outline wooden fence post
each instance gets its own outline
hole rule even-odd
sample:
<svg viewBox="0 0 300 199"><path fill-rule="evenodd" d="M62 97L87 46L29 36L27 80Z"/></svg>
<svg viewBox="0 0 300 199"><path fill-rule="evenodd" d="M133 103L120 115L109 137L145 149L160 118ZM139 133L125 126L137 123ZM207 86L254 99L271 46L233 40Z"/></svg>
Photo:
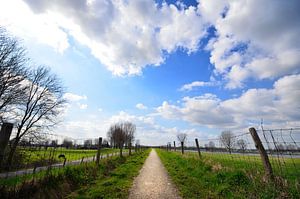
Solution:
<svg viewBox="0 0 300 199"><path fill-rule="evenodd" d="M100 152L102 145L102 137L99 137L98 144L97 152L96 161L96 165L99 165L100 159Z"/></svg>
<svg viewBox="0 0 300 199"><path fill-rule="evenodd" d="M131 155L131 151L132 145L130 140L129 145L129 157Z"/></svg>
<svg viewBox="0 0 300 199"><path fill-rule="evenodd" d="M5 150L8 144L11 133L13 128L13 124L11 123L3 123L1 128L0 135L0 169L2 168L3 158L4 158Z"/></svg>
<svg viewBox="0 0 300 199"><path fill-rule="evenodd" d="M176 146L175 141L173 141L174 147L174 151L176 151Z"/></svg>
<svg viewBox="0 0 300 199"><path fill-rule="evenodd" d="M273 175L272 167L269 160L266 150L265 150L263 145L257 133L255 127L254 129L253 127L249 129L249 131L255 143L255 146L259 152L261 157L262 161L266 174L266 175L269 179L273 180L274 176Z"/></svg>
<svg viewBox="0 0 300 199"><path fill-rule="evenodd" d="M201 154L199 146L198 139L196 138L195 140L198 152L199 156L199 158L201 158Z"/></svg>
<svg viewBox="0 0 300 199"><path fill-rule="evenodd" d="M65 158L63 163L63 167L65 167L66 162L67 158Z"/></svg>

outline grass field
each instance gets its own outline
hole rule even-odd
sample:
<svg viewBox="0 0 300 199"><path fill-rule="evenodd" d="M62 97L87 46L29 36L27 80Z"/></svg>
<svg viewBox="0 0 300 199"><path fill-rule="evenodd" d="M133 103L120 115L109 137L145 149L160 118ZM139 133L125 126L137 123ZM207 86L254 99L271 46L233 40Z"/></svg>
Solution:
<svg viewBox="0 0 300 199"><path fill-rule="evenodd" d="M68 166L63 169L55 169L51 170L51 173L42 172L38 174L34 179L32 178L17 184L7 184L0 186L0 192L1 198L78 198L126 198L128 194L128 191L131 186L134 176L136 176L144 161L149 154L149 150L141 152L135 153L131 156L126 156L122 158L117 156L106 159L102 159L98 168L93 162L75 166Z"/></svg>
<svg viewBox="0 0 300 199"><path fill-rule="evenodd" d="M51 162L52 164L55 163L64 162L64 158L59 158L59 155L63 154L66 158L66 161L81 160L82 158L86 158L96 156L97 150L81 149L67 149L62 147L54 148L49 147L47 150L43 148L25 148L19 147L17 150L16 154L15 154L13 163L11 167L11 170L17 170L25 168L29 168L47 165ZM101 155L118 152L120 150L116 149L105 148L101 149Z"/></svg>
<svg viewBox="0 0 300 199"><path fill-rule="evenodd" d="M54 148L50 148L46 149L48 150L35 148L31 149L20 149L21 152L25 155L26 159L26 163L29 163L37 161L41 159L48 159L52 157L57 161L61 161L62 160L57 157L61 154L64 154L68 161L81 159L83 157L92 157L96 155L97 154L97 150L83 149L68 149L60 147L61 148L52 149ZM105 154L110 153L117 152L120 150L118 149L105 148L101 149L101 154Z"/></svg>
<svg viewBox="0 0 300 199"><path fill-rule="evenodd" d="M299 198L300 196L299 177L299 170L294 168L294 162L297 169L300 165L300 161L293 162L289 159L284 160L288 166L284 168L283 177L276 177L275 179L275 183L268 183L264 177L262 167L259 157L254 156L248 157L241 155L235 155L211 153L203 153L203 158L200 160L196 153L188 153L182 156L180 153L168 152L162 150L158 150L159 155L174 182L177 186L183 198ZM275 170L276 176L281 173L276 168ZM271 160L272 162L276 160Z"/></svg>

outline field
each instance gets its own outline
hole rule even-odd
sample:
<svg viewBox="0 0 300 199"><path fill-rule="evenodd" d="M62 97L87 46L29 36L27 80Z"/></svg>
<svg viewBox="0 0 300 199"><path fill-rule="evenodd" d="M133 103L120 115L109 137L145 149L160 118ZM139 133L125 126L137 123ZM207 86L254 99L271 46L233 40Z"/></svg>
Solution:
<svg viewBox="0 0 300 199"><path fill-rule="evenodd" d="M10 170L17 170L27 168L31 168L36 167L43 166L55 163L63 163L65 159L58 156L63 154L67 161L81 160L82 158L86 159L87 158L96 156L98 150L82 149L67 149L62 147L54 148L48 147L48 149L35 147L33 148L27 148L19 147L14 157L14 160ZM101 155L104 155L118 152L120 150L116 149L104 148L101 151Z"/></svg>
<svg viewBox="0 0 300 199"><path fill-rule="evenodd" d="M87 158L88 157L92 157L96 155L97 154L97 150L87 149L67 149L62 147L54 149L50 148L46 149L48 150L35 148L31 149L20 149L21 153L25 154L26 159L26 163L32 163L38 161L42 159L48 159L53 157L54 161L62 161L62 159L58 157L60 154L64 154L67 160L70 161L75 160L79 160L83 157ZM101 150L101 154L105 154L117 152L120 150L116 149L104 148L102 149Z"/></svg>
<svg viewBox="0 0 300 199"><path fill-rule="evenodd" d="M183 198L268 198L300 198L300 193L299 181L300 177L300 170L295 168L300 168L300 162L298 158L293 160L286 158L284 159L286 167L280 169L275 166L275 182L268 182L266 178L264 177L262 165L258 156L252 156L246 157L242 155L235 155L211 153L203 153L201 161L196 153L188 153L182 156L180 153L168 152L162 150L158 150L158 153L162 161L180 192ZM275 159L271 159L271 162L275 163Z"/></svg>
<svg viewBox="0 0 300 199"><path fill-rule="evenodd" d="M22 179L18 184L16 179L8 179L11 183L10 185L7 180L3 185L3 180L0 189L0 195L4 198L60 198L64 197L69 198L86 198L87 196L90 198L126 198L128 194L128 191L131 186L133 179L138 173L145 159L149 155L149 150L135 153L131 156L126 156L122 158L117 156L101 160L99 167L97 167L94 162L73 166L68 166L62 169L52 169L50 173L43 171L36 174L33 179L32 175L27 176L27 180Z"/></svg>

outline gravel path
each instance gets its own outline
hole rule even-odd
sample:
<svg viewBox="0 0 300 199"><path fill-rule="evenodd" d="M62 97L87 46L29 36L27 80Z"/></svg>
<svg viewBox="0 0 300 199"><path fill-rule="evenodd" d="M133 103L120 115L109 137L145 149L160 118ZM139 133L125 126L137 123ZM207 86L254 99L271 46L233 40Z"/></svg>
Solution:
<svg viewBox="0 0 300 199"><path fill-rule="evenodd" d="M172 183L168 175L166 170L162 164L160 159L157 154L153 148L149 156L146 160L144 165L139 174L134 181L134 183L130 191L129 198L130 199L181 199L176 189Z"/></svg>

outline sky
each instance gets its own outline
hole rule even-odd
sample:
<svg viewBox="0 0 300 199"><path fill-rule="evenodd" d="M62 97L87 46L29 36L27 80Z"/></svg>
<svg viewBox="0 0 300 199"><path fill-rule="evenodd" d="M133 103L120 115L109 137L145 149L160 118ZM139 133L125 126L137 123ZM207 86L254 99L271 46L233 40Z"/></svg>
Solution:
<svg viewBox="0 0 300 199"><path fill-rule="evenodd" d="M0 26L4 27L13 35L19 38L27 50L28 55L35 64L49 66L61 79L66 89L65 97L69 102L63 113L63 122L52 131L54 133L75 138L88 138L105 137L110 124L121 121L129 121L135 123L137 127L136 137L142 144L159 145L175 140L178 133L187 133L190 144L197 137L201 140L218 137L223 130L229 130L235 133L247 132L249 127L259 128L262 120L265 128L288 128L300 126L300 0L201 0L197 1L109 0L38 0L0 0Z"/></svg>

